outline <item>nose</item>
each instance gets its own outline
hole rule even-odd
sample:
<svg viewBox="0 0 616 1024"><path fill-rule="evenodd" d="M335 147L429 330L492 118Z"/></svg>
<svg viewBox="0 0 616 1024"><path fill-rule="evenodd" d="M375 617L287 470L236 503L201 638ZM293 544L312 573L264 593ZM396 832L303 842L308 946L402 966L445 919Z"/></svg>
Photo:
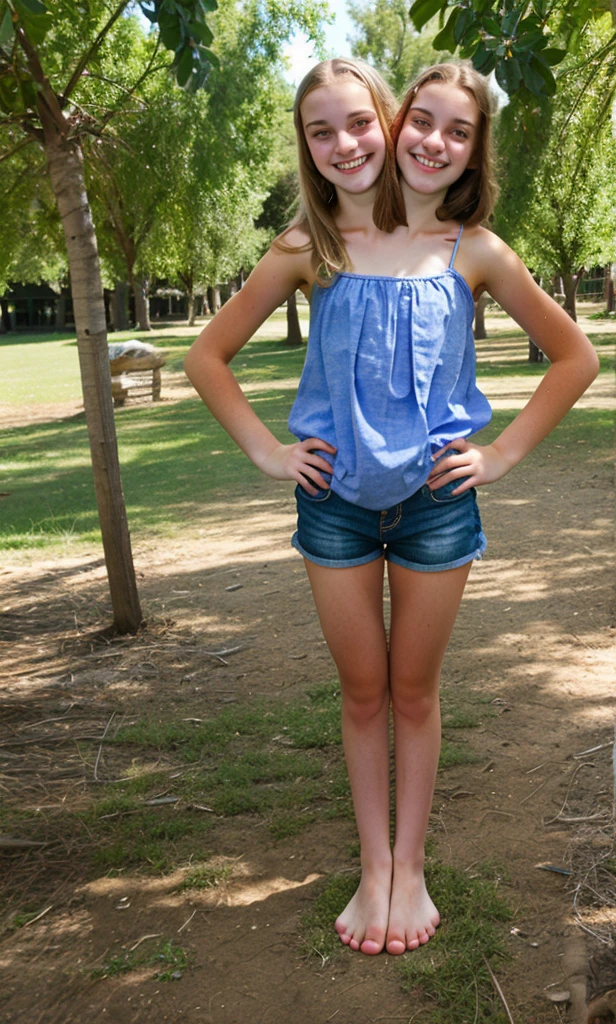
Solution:
<svg viewBox="0 0 616 1024"><path fill-rule="evenodd" d="M441 151L444 147L443 139L440 131L438 128L434 128L428 135L424 136L423 143L424 147L429 149L434 152Z"/></svg>
<svg viewBox="0 0 616 1024"><path fill-rule="evenodd" d="M348 131L342 131L338 133L336 141L336 148L338 153L345 155L356 149L358 144L357 140Z"/></svg>

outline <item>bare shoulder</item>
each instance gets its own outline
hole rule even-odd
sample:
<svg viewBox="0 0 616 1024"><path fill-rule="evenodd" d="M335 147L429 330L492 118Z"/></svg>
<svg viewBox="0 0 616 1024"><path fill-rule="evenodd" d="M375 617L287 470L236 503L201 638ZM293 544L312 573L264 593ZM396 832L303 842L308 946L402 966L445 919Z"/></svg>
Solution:
<svg viewBox="0 0 616 1024"><path fill-rule="evenodd" d="M493 294L493 289L498 289L501 282L519 274L527 276L528 272L519 258L509 246L497 235L492 231L479 225L465 228L459 261L461 270L476 297L485 290Z"/></svg>

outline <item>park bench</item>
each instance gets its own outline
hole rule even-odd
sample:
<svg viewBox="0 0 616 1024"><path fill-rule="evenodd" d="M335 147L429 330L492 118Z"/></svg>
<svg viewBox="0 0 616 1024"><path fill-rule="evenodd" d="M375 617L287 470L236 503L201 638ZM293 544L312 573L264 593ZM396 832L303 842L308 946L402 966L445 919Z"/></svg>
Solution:
<svg viewBox="0 0 616 1024"><path fill-rule="evenodd" d="M161 368L166 362L165 357L152 346L138 341L131 341L123 343L109 343L112 395L114 406L123 406L129 394L137 396L151 395L152 401L159 401L161 397Z"/></svg>

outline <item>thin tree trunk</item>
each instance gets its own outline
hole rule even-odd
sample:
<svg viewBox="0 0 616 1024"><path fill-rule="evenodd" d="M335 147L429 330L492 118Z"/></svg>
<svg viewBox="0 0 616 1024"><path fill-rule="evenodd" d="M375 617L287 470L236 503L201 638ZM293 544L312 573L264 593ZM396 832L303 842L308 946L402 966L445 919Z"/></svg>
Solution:
<svg viewBox="0 0 616 1024"><path fill-rule="evenodd" d="M142 622L120 474L111 390L104 303L96 238L84 181L82 152L77 142L64 137L42 112L45 129L45 146L51 182L63 224L67 248L86 418L91 450L96 494L115 625L120 633L135 632Z"/></svg>
<svg viewBox="0 0 616 1024"><path fill-rule="evenodd" d="M528 340L529 344L529 350L528 361L531 363L540 363L544 361L544 354L529 336Z"/></svg>
<svg viewBox="0 0 616 1024"><path fill-rule="evenodd" d="M123 281L117 280L115 284L112 301L112 313L114 328L117 331L124 331L129 329L128 310L128 283Z"/></svg>
<svg viewBox="0 0 616 1024"><path fill-rule="evenodd" d="M576 296L579 283L582 277L583 270L576 274L567 273L563 273L562 278L565 297L564 309L574 321L577 321L576 308Z"/></svg>
<svg viewBox="0 0 616 1024"><path fill-rule="evenodd" d="M67 296L63 295L59 295L55 301L55 313L53 319L53 325L56 331L62 331L67 325Z"/></svg>
<svg viewBox="0 0 616 1024"><path fill-rule="evenodd" d="M475 302L474 334L475 340L482 340L487 338L485 326L485 310L488 300L488 296L486 292L482 292L478 299Z"/></svg>
<svg viewBox="0 0 616 1024"><path fill-rule="evenodd" d="M138 275L134 280L133 291L135 306L135 320L140 331L152 331L149 312L148 279Z"/></svg>
<svg viewBox="0 0 616 1024"><path fill-rule="evenodd" d="M615 290L616 264L610 264L606 269L606 293L605 297L606 303L606 308L608 312L613 312L615 308Z"/></svg>
<svg viewBox="0 0 616 1024"><path fill-rule="evenodd" d="M212 301L211 306L213 314L214 313L218 312L222 305L220 287L216 285L212 287Z"/></svg>
<svg viewBox="0 0 616 1024"><path fill-rule="evenodd" d="M187 291L188 303L188 318L187 316L189 326L194 326L196 321L195 298L194 291L191 285L191 289Z"/></svg>
<svg viewBox="0 0 616 1024"><path fill-rule="evenodd" d="M287 299L287 310L286 314L287 322L287 333L286 344L292 346L300 346L303 342L297 308L296 291Z"/></svg>

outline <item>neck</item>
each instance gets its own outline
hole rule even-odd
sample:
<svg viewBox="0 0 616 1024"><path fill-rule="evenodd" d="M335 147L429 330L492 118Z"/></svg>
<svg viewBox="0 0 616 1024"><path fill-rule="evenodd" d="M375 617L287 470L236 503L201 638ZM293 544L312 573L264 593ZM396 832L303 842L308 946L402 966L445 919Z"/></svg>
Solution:
<svg viewBox="0 0 616 1024"><path fill-rule="evenodd" d="M356 230L376 230L372 219L374 203L376 196L376 186L360 194L353 194L337 189L337 206L335 218L338 227L341 231Z"/></svg>
<svg viewBox="0 0 616 1024"><path fill-rule="evenodd" d="M425 195L410 188L404 179L401 179L401 186L406 212L408 225L414 230L420 230L434 226L438 221L436 214L437 209L441 206L445 198L447 190L445 189L436 193Z"/></svg>

